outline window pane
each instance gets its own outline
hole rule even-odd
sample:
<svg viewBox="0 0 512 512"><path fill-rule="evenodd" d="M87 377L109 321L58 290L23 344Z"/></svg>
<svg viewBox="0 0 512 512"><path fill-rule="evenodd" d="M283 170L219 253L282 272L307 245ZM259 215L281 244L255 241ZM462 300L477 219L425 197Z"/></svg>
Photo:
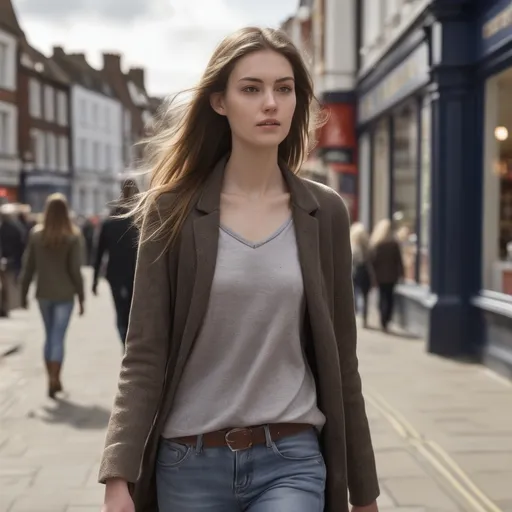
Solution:
<svg viewBox="0 0 512 512"><path fill-rule="evenodd" d="M498 292L512 295L512 141L510 132L512 125L512 112L508 106L512 89L512 70L508 69L497 76L490 79L486 84L485 127L485 155L483 172L484 192L483 202L484 206L483 251L484 273L483 279L485 288Z"/></svg>
<svg viewBox="0 0 512 512"><path fill-rule="evenodd" d="M420 283L425 284L430 284L430 260L429 256L430 244L430 222L431 200L431 107L430 103L426 103L422 109L422 141L421 148L422 152L421 167L421 233L420 238L421 242L420 257Z"/></svg>
<svg viewBox="0 0 512 512"><path fill-rule="evenodd" d="M417 204L417 121L418 111L416 104L410 103L397 112L394 117L394 150L393 161L394 165L393 174L393 200L392 215L398 238L401 243L404 264L405 280L416 281L416 264L417 242L416 226Z"/></svg>

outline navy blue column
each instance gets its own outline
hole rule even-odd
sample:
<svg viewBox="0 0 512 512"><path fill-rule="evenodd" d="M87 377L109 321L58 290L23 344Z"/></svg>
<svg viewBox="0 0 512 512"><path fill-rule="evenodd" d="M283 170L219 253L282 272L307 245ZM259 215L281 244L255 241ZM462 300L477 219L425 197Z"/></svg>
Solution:
<svg viewBox="0 0 512 512"><path fill-rule="evenodd" d="M470 22L465 20L454 9L455 0L450 11L435 11L438 25L432 37L434 47L437 43L441 59L433 64L432 71L433 85L431 106L432 110L432 180L431 241L431 290L435 298L431 313L427 347L430 352L448 356L456 356L470 353L479 330L472 329L471 316L475 314L470 307L470 297L478 291L481 272L479 260L481 233L480 226L481 164L479 147L482 143L481 128L478 124L477 105L477 84L470 61Z"/></svg>

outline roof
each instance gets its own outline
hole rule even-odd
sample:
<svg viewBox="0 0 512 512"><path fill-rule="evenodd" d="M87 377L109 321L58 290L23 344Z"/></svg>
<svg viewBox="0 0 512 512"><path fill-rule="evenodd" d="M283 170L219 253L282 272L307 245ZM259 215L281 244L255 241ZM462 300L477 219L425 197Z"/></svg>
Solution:
<svg viewBox="0 0 512 512"><path fill-rule="evenodd" d="M54 52L51 60L55 62L59 68L63 70L69 78L70 82L78 85L106 96L116 98L116 96L112 88L103 77L101 72L89 65L84 54L66 54L62 48L54 48Z"/></svg>
<svg viewBox="0 0 512 512"><path fill-rule="evenodd" d="M121 101L126 107L131 108L145 109L149 107L149 96L145 90L144 81L144 68L131 68L126 74L121 67L121 55L117 53L103 53L103 68L101 72L104 79L108 81Z"/></svg>
<svg viewBox="0 0 512 512"><path fill-rule="evenodd" d="M5 30L16 36L23 37L24 33L19 24L15 10L11 0L0 0L0 28Z"/></svg>
<svg viewBox="0 0 512 512"><path fill-rule="evenodd" d="M31 46L25 38L20 41L21 59L21 65L28 69L32 69L38 73L44 78L65 85L70 85L70 79L61 67L57 63L40 52Z"/></svg>

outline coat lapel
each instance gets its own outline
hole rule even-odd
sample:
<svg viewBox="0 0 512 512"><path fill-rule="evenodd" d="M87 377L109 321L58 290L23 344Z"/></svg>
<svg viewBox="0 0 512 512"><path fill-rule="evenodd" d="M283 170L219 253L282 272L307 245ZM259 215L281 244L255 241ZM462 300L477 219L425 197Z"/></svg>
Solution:
<svg viewBox="0 0 512 512"><path fill-rule="evenodd" d="M292 208L298 250L304 285L305 296L311 321L314 325L322 313L317 309L322 303L322 298L324 294L323 277L321 269L319 234L319 224L315 215L319 208L317 200L301 179L289 170L285 165L281 164L283 175L288 185L291 194Z"/></svg>
<svg viewBox="0 0 512 512"><path fill-rule="evenodd" d="M187 360L207 310L217 259L220 217L220 197L227 156L216 165L205 184L203 190L195 207L196 210L192 224L195 253L195 274L191 299L189 310L180 346L178 361L178 367ZM186 257L194 257L189 253Z"/></svg>

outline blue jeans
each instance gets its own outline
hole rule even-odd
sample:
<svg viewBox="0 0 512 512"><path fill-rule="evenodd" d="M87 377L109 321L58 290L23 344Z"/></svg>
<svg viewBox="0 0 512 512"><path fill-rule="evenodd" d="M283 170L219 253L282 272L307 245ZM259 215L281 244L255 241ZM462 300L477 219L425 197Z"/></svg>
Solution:
<svg viewBox="0 0 512 512"><path fill-rule="evenodd" d="M313 429L274 441L266 428L267 445L256 445L246 450L233 452L228 447L210 448L201 447L202 440L199 435L197 446L186 446L162 438L159 448L156 467L156 480L159 512L323 512L326 474L326 467L320 450L317 432Z"/></svg>
<svg viewBox="0 0 512 512"><path fill-rule="evenodd" d="M39 299L39 305L42 316L45 329L46 337L44 349L44 356L46 361L58 362L62 362L64 357L64 344L65 336L70 319L74 304L74 301L55 301L43 299Z"/></svg>

